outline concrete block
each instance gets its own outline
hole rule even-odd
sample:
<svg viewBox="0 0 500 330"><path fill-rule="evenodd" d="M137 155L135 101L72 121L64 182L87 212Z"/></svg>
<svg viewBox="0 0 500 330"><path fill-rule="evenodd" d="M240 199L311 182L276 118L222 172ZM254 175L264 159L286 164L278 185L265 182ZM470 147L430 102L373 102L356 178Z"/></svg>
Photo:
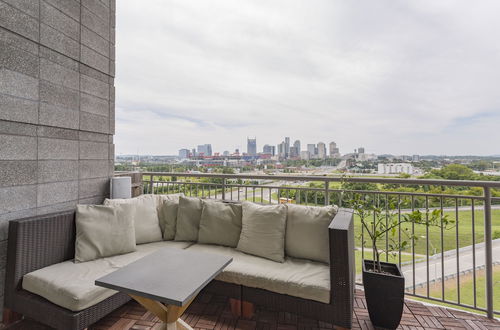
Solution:
<svg viewBox="0 0 500 330"><path fill-rule="evenodd" d="M0 212L4 213L13 212L30 209L36 207L36 197L37 191L35 185L25 185L21 186L8 187L0 188Z"/></svg>
<svg viewBox="0 0 500 330"><path fill-rule="evenodd" d="M37 215L42 215L51 213L55 213L73 210L76 209L77 202L78 201L74 200L73 201L69 201L56 204L49 205L37 208L36 211L37 211Z"/></svg>
<svg viewBox="0 0 500 330"><path fill-rule="evenodd" d="M80 147L79 156L81 160L108 160L108 143L95 142L87 141L80 141Z"/></svg>
<svg viewBox="0 0 500 330"><path fill-rule="evenodd" d="M0 134L0 160L36 160L37 150L36 138L29 136L24 136L8 135ZM107 152L106 154L106 160L107 158Z"/></svg>
<svg viewBox="0 0 500 330"><path fill-rule="evenodd" d="M91 67L108 74L110 69L110 65L108 57L102 55L88 47L84 45L81 45L81 62Z"/></svg>
<svg viewBox="0 0 500 330"><path fill-rule="evenodd" d="M116 43L116 31L115 27L111 27L110 30L110 40L111 44L115 45Z"/></svg>
<svg viewBox="0 0 500 330"><path fill-rule="evenodd" d="M72 140L57 139L45 138L38 138L38 160L77 160L79 156L79 145L78 141Z"/></svg>
<svg viewBox="0 0 500 330"><path fill-rule="evenodd" d="M80 74L80 91L105 99L109 99L109 84L83 74Z"/></svg>
<svg viewBox="0 0 500 330"><path fill-rule="evenodd" d="M110 1L108 0L100 0L102 4L109 8L110 8Z"/></svg>
<svg viewBox="0 0 500 330"><path fill-rule="evenodd" d="M79 90L79 72L69 69L66 67L55 63L41 57L40 62L40 78L46 80L55 84L61 85L72 89Z"/></svg>
<svg viewBox="0 0 500 330"><path fill-rule="evenodd" d="M110 112L109 117L110 129L109 133L111 134L115 134L115 104L113 101L110 105Z"/></svg>
<svg viewBox="0 0 500 330"><path fill-rule="evenodd" d="M79 199L84 199L93 197L98 196L109 196L109 178L98 178L96 179L89 179L80 181L79 194Z"/></svg>
<svg viewBox="0 0 500 330"><path fill-rule="evenodd" d="M61 139L77 140L79 139L79 135L77 130L68 129L52 127L44 126L38 126L37 129L37 136L42 137Z"/></svg>
<svg viewBox="0 0 500 330"><path fill-rule="evenodd" d="M51 5L41 0L40 17L41 22L50 26L55 29L78 42L80 39L80 24L72 18L62 12Z"/></svg>
<svg viewBox="0 0 500 330"><path fill-rule="evenodd" d="M69 69L75 71L79 71L79 64L76 60L72 59L46 47L42 46L40 46L40 57L48 60L52 62L56 63Z"/></svg>
<svg viewBox="0 0 500 330"><path fill-rule="evenodd" d="M38 88L39 83L38 79L13 71L2 68L0 68L0 90L4 94L6 94L23 98L33 100L39 100Z"/></svg>
<svg viewBox="0 0 500 330"><path fill-rule="evenodd" d="M80 129L86 131L104 133L109 133L109 118L102 116L81 111L80 114Z"/></svg>
<svg viewBox="0 0 500 330"><path fill-rule="evenodd" d="M55 29L47 25L42 23L40 26L40 43L45 46L53 49L75 60L79 60L80 55L80 51L79 42L78 42Z"/></svg>
<svg viewBox="0 0 500 330"><path fill-rule="evenodd" d="M82 36L81 40L82 44L92 49L105 57L109 57L110 51L110 42L100 36L94 32L83 26L82 27Z"/></svg>
<svg viewBox="0 0 500 330"><path fill-rule="evenodd" d="M60 107L75 111L79 111L79 95L78 91L62 86L53 84L49 82L45 81L40 81L40 101L43 102Z"/></svg>
<svg viewBox="0 0 500 330"><path fill-rule="evenodd" d="M30 123L36 124L38 120L38 102L29 100L21 99L14 97L0 94L0 119Z"/></svg>
<svg viewBox="0 0 500 330"><path fill-rule="evenodd" d="M79 129L79 120L80 114L78 110L75 110L59 107L45 103L40 103L39 116L39 124L44 125L58 127L74 129Z"/></svg>
<svg viewBox="0 0 500 330"><path fill-rule="evenodd" d="M114 160L109 160L109 175L110 177L114 175L115 168L114 167Z"/></svg>
<svg viewBox="0 0 500 330"><path fill-rule="evenodd" d="M0 27L0 40L8 43L13 46L29 52L33 54L39 55L38 44L17 34L11 32L7 30Z"/></svg>
<svg viewBox="0 0 500 330"><path fill-rule="evenodd" d="M14 71L36 78L38 78L39 74L39 63L38 56L34 54L13 46L6 42L0 40L0 67L2 67Z"/></svg>
<svg viewBox="0 0 500 330"><path fill-rule="evenodd" d="M109 152L108 154L109 160L114 160L115 154L115 147L114 143L110 143L109 146Z"/></svg>
<svg viewBox="0 0 500 330"><path fill-rule="evenodd" d="M0 161L0 187L10 186L25 185L33 184L37 183L37 165L36 161Z"/></svg>
<svg viewBox="0 0 500 330"><path fill-rule="evenodd" d="M110 11L109 7L104 5L100 0L82 0L81 3L85 8L89 10L105 22L109 22Z"/></svg>
<svg viewBox="0 0 500 330"><path fill-rule="evenodd" d="M97 70L82 63L80 66L80 73L87 76L100 81L101 82L108 84L109 82L109 75Z"/></svg>
<svg viewBox="0 0 500 330"><path fill-rule="evenodd" d="M45 0L45 1L58 9L75 20L80 22L80 5L79 1L71 0Z"/></svg>
<svg viewBox="0 0 500 330"><path fill-rule="evenodd" d="M81 92L80 105L80 110L83 111L100 115L108 117L109 115L109 101L87 94Z"/></svg>
<svg viewBox="0 0 500 330"><path fill-rule="evenodd" d="M104 143L109 142L109 135L105 134L90 132L83 131L79 131L79 140L81 141L85 141L102 142Z"/></svg>
<svg viewBox="0 0 500 330"><path fill-rule="evenodd" d="M109 60L109 75L113 77L115 77L115 61L111 60Z"/></svg>
<svg viewBox="0 0 500 330"><path fill-rule="evenodd" d="M104 195L106 196L100 196L88 198L79 199L78 204L97 205L102 205L104 201L104 199L109 197L109 195Z"/></svg>
<svg viewBox="0 0 500 330"><path fill-rule="evenodd" d="M50 160L46 161L38 161L38 183L44 183L77 180L79 175L79 168L77 160Z"/></svg>
<svg viewBox="0 0 500 330"><path fill-rule="evenodd" d="M114 136L112 135L108 135L108 142L110 143L114 143Z"/></svg>
<svg viewBox="0 0 500 330"><path fill-rule="evenodd" d="M27 136L36 136L37 128L37 126L29 124L13 122L0 120L0 134L20 135Z"/></svg>
<svg viewBox="0 0 500 330"><path fill-rule="evenodd" d="M106 158L106 160L81 160L79 164L79 178L81 179L100 178L109 176L109 170L108 168L109 162Z"/></svg>
<svg viewBox="0 0 500 330"><path fill-rule="evenodd" d="M39 5L38 1L28 0L2 0L5 2L27 14L35 18L38 18L39 14Z"/></svg>
<svg viewBox="0 0 500 330"><path fill-rule="evenodd" d="M66 202L71 201L76 201L78 198L78 181L67 181L65 182L60 182L40 184L37 187L37 206L42 207Z"/></svg>
<svg viewBox="0 0 500 330"><path fill-rule="evenodd" d="M115 60L116 58L116 54L115 45L110 43L109 44L109 56L111 60Z"/></svg>
<svg viewBox="0 0 500 330"><path fill-rule="evenodd" d="M25 37L34 41L39 41L39 24L38 20L23 12L0 0L0 26L19 34Z"/></svg>
<svg viewBox="0 0 500 330"><path fill-rule="evenodd" d="M109 92L110 94L109 98L111 102L115 103L115 88L114 84L110 84L109 88L110 88Z"/></svg>
<svg viewBox="0 0 500 330"><path fill-rule="evenodd" d="M82 7L81 10L82 24L96 33L107 40L109 40L109 17L106 21L102 19L84 7Z"/></svg>

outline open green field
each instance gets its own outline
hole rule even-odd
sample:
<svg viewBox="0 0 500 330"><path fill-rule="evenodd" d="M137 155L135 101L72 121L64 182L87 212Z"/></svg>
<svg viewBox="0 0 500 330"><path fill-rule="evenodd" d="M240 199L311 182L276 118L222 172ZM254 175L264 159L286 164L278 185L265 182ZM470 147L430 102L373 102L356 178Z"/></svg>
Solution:
<svg viewBox="0 0 500 330"><path fill-rule="evenodd" d="M402 229L406 227L411 233L412 231L420 238L415 241L414 248L416 254L421 254L426 255L426 238L428 228L429 246L429 255L441 252L441 245L445 251L461 247L472 245L473 237L475 237L475 242L479 243L484 241L484 214L482 210L475 210L474 215L475 223L473 232L472 217L472 211L458 211L458 221L455 211L445 211L444 214L457 222L448 229L444 229L442 233L444 239L441 239L441 227L427 227L423 225L414 225L414 229L411 224L406 224L402 225ZM492 233L500 232L500 210L495 208L492 212ZM361 246L361 239L359 236L362 226L359 218L355 217L356 246ZM405 252L411 252L411 239ZM385 241L381 241L379 247L385 247ZM458 229L458 245L457 242L457 227ZM402 239L406 238L402 233ZM368 237L365 234L365 239ZM398 237L396 233L396 240ZM366 246L370 245L365 243Z"/></svg>
<svg viewBox="0 0 500 330"><path fill-rule="evenodd" d="M356 249L355 254L356 274L360 274L362 271L362 263L363 257L361 249ZM412 254L406 254L402 253L401 256L401 263L403 264L407 262L411 262L412 258ZM399 256L394 256L390 253L388 256L388 262L399 264ZM364 255L364 259L373 260L373 253L365 248ZM417 255L415 257L415 262L418 262L424 260L425 256ZM386 261L386 255L382 253L380 261Z"/></svg>
<svg viewBox="0 0 500 330"><path fill-rule="evenodd" d="M460 277L460 303L473 306L474 302L473 279L472 273ZM485 274L484 270L476 272L476 298L477 306L484 308L486 307L485 286ZM500 288L497 283L500 283L500 266L494 266L493 277L494 289L493 302L494 310L500 310ZM457 279L451 279L445 282L445 299L450 301L458 302ZM440 282L430 285L429 296L439 299L442 299L441 284ZM423 295L427 295L427 288L422 288L417 290L417 294ZM431 302L442 305L457 308L457 307L451 304L436 302ZM414 298L410 299L424 300L426 299Z"/></svg>

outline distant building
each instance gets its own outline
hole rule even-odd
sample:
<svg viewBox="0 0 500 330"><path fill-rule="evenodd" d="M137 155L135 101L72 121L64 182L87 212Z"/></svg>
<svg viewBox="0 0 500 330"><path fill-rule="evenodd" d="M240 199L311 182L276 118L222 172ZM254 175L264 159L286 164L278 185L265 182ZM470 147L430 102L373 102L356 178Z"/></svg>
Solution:
<svg viewBox="0 0 500 330"><path fill-rule="evenodd" d="M288 158L289 157L290 149L290 137L285 137L284 146L284 158Z"/></svg>
<svg viewBox="0 0 500 330"><path fill-rule="evenodd" d="M229 156L230 154L230 152L226 150L226 151L223 152L223 156Z"/></svg>
<svg viewBox="0 0 500 330"><path fill-rule="evenodd" d="M412 157L412 161L415 162L419 162L420 160L420 156L418 155L413 155Z"/></svg>
<svg viewBox="0 0 500 330"><path fill-rule="evenodd" d="M317 153L316 145L314 144L307 144L307 151L309 152L309 156L310 158L314 158Z"/></svg>
<svg viewBox="0 0 500 330"><path fill-rule="evenodd" d="M184 159L185 159L189 158L190 154L190 153L189 149L180 149L179 152L179 158Z"/></svg>
<svg viewBox="0 0 500 330"><path fill-rule="evenodd" d="M340 157L340 153L336 143L335 142L331 142L329 145L329 156L332 158L336 158Z"/></svg>
<svg viewBox="0 0 500 330"><path fill-rule="evenodd" d="M286 158L287 154L286 150L286 146L285 142L281 142L277 147L277 153L279 158Z"/></svg>
<svg viewBox="0 0 500 330"><path fill-rule="evenodd" d="M275 146L273 146L266 144L263 148L263 154L267 154L273 156L275 156L276 150Z"/></svg>
<svg viewBox="0 0 500 330"><path fill-rule="evenodd" d="M296 140L293 145L295 149L299 152L297 153L300 154L301 148L301 144L300 140Z"/></svg>
<svg viewBox="0 0 500 330"><path fill-rule="evenodd" d="M327 158L326 157L326 147L325 143L321 142L320 141L317 145L317 152L318 158L323 159Z"/></svg>
<svg viewBox="0 0 500 330"><path fill-rule="evenodd" d="M365 148L363 147L359 147L357 151L359 155L360 154L364 154L365 152Z"/></svg>
<svg viewBox="0 0 500 330"><path fill-rule="evenodd" d="M256 138L250 139L252 138L247 138L247 154L251 156L256 156L257 154Z"/></svg>
<svg viewBox="0 0 500 330"><path fill-rule="evenodd" d="M403 173L410 174L410 175L414 173L413 167L411 164L407 163L379 163L378 166L378 174L399 174Z"/></svg>
<svg viewBox="0 0 500 330"><path fill-rule="evenodd" d="M304 160L308 160L310 159L310 155L309 151L301 151L300 154L300 158Z"/></svg>
<svg viewBox="0 0 500 330"><path fill-rule="evenodd" d="M205 156L212 156L212 148L211 144L206 144L202 145L198 145L197 148L197 153L198 155L202 154Z"/></svg>

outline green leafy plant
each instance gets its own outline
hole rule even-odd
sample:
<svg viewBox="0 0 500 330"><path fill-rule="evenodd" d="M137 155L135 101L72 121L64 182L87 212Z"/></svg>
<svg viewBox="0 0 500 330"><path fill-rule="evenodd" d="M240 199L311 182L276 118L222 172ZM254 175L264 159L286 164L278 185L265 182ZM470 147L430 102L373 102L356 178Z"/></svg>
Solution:
<svg viewBox="0 0 500 330"><path fill-rule="evenodd" d="M354 214L358 217L365 232L360 234L363 246L367 243L371 244L374 260L373 267L373 271L378 272L382 272L380 257L382 253L395 255L409 246L410 242L414 242L420 238L406 226L403 224L414 224L428 226L441 226L445 229L451 229L455 220L451 220L438 209L431 210L426 208L424 212L419 210L411 211L407 211L402 210L399 214L399 207L393 203L382 207L378 206L372 199L368 199L365 194L353 194L353 198L348 201L349 206L353 209ZM379 243L385 239L387 240L386 248L381 248ZM371 240L367 242L365 235Z"/></svg>

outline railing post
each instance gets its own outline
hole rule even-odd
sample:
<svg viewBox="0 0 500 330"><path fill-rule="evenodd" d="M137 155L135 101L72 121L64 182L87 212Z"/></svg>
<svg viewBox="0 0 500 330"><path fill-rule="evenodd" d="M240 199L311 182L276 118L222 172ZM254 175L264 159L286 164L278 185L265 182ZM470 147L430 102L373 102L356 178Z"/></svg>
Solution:
<svg viewBox="0 0 500 330"><path fill-rule="evenodd" d="M150 182L151 194L154 194L154 175L150 175Z"/></svg>
<svg viewBox="0 0 500 330"><path fill-rule="evenodd" d="M487 314L488 318L492 319L494 318L493 297L493 281L492 248L492 237L491 206L491 192L490 187L486 186L482 189L484 189L484 223L485 245L485 259L486 281L486 300Z"/></svg>
<svg viewBox="0 0 500 330"><path fill-rule="evenodd" d="M222 180L222 200L225 200L225 196L226 184L226 179L225 176Z"/></svg>
<svg viewBox="0 0 500 330"><path fill-rule="evenodd" d="M324 201L325 205L329 205L329 181L325 180L324 186L325 184L325 189L324 191L325 197Z"/></svg>

